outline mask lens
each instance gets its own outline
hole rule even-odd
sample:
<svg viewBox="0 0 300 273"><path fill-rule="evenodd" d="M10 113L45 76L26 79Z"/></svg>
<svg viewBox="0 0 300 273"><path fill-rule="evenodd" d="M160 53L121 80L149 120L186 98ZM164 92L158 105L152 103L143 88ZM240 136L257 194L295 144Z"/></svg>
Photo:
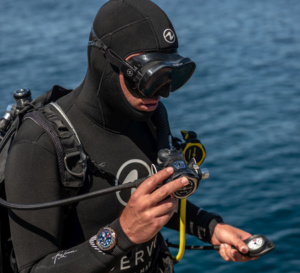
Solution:
<svg viewBox="0 0 300 273"><path fill-rule="evenodd" d="M150 97L159 96L168 97L170 92L171 92L172 76L172 70L169 68L161 68L163 69L158 69L155 74L150 73L151 75L148 79L140 82L139 89L146 95L144 96Z"/></svg>
<svg viewBox="0 0 300 273"><path fill-rule="evenodd" d="M193 74L195 67L195 63L188 58L184 58L176 53L161 53L148 53L135 56L129 60L130 64L140 66L140 77L130 84L127 80L127 86L134 96L143 97L150 97L159 96L168 97L169 93L174 91L181 87L191 76Z"/></svg>
<svg viewBox="0 0 300 273"><path fill-rule="evenodd" d="M193 62L189 62L181 67L179 67L173 70L172 79L172 92L178 89L188 81L188 80L192 75L195 69L195 65Z"/></svg>

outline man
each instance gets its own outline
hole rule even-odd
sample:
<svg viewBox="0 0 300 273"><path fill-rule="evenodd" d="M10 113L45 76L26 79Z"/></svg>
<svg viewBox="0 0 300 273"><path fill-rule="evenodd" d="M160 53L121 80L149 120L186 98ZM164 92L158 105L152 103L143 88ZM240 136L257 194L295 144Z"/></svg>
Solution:
<svg viewBox="0 0 300 273"><path fill-rule="evenodd" d="M149 0L111 0L100 9L94 21L89 41L88 54L88 70L84 80L80 86L57 102L71 121L90 160L104 166L102 171L88 172L84 185L79 192L91 192L151 175L150 165L156 162L159 145L157 137L153 132L156 128L152 125L153 117L162 106L160 96L168 97L170 91L178 89L191 75L195 67L192 61L177 54L178 42L173 26L163 11ZM145 180L134 193L129 190L110 194L80 202L77 206L28 211L14 211L10 213L11 233L19 272L86 272L172 272L172 263L162 237L159 232L164 225L177 229L178 222L177 201L172 194L187 185L187 178L178 179L156 188L175 171L171 168L167 168ZM63 198L67 187L61 183L55 149L51 140L41 127L30 120L26 120L20 129L9 154L6 171L6 193L9 201L22 204L46 202ZM204 241L221 246L220 255L227 261L247 261L251 259L241 254L249 251L243 241L251 234L225 224L220 216L205 211L188 202L187 209L187 232ZM153 71L147 70L147 61L157 58L159 66L153 66ZM173 78L175 71L183 72ZM241 253L231 248L231 245L237 247Z"/></svg>

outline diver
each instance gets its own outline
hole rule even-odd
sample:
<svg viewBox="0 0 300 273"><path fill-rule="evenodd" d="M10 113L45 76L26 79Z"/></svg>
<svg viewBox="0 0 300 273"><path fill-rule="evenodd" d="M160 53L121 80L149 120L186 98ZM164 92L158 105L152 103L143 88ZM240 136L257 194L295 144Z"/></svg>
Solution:
<svg viewBox="0 0 300 273"><path fill-rule="evenodd" d="M174 29L166 14L150 0L111 0L102 6L95 17L89 38L88 51L88 69L84 80L75 90L57 101L73 125L89 158L103 168L99 171L89 171L78 194L103 189L145 177L149 177L135 190L122 191L83 201L72 206L56 207L42 210L24 211L11 210L9 214L13 245L18 268L21 273L61 272L65 273L82 272L86 273L99 272L173 272L173 260L160 231L165 226L178 230L178 199L174 198L173 193L186 186L188 182L186 178L177 179L158 188L157 187L175 171L171 168L166 168L151 176L150 165L157 160L158 143L152 118L162 105L159 98L168 96L183 85L193 73L195 65L190 59L180 56L178 52L178 40ZM8 201L24 204L45 202L64 198L66 193L65 186L61 184L57 159L53 143L41 127L29 119L22 124L11 148L6 167L6 193ZM219 252L225 261L247 261L255 259L241 254L248 252L247 247L243 240L249 237L249 233L224 223L221 216L204 210L188 201L187 206L187 232L206 242L221 246ZM235 246L239 251L230 247Z"/></svg>

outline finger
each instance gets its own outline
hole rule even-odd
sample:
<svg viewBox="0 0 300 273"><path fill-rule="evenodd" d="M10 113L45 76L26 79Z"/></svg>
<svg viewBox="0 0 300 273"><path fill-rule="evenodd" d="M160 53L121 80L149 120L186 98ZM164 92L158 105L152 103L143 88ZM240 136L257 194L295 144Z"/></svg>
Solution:
<svg viewBox="0 0 300 273"><path fill-rule="evenodd" d="M240 239L239 239L235 241L235 247L230 250L230 256L231 256L233 261L239 261L244 262L249 260L249 256L247 256L242 254L247 254L249 251L248 246Z"/></svg>
<svg viewBox="0 0 300 273"><path fill-rule="evenodd" d="M147 179L138 187L136 191L143 195L152 193L157 187L160 184L172 174L173 174L174 170L173 168L169 167L167 168L166 168L153 175Z"/></svg>
<svg viewBox="0 0 300 273"><path fill-rule="evenodd" d="M239 249L239 252L243 254L247 254L249 250L248 246L241 240L238 241L240 242L236 245L235 246L238 251Z"/></svg>
<svg viewBox="0 0 300 273"><path fill-rule="evenodd" d="M243 259L242 255L243 257L243 255L239 253L236 249L233 249L230 245L227 250L226 248L226 252L229 254L227 254L230 258L231 260L235 262L240 261L244 260Z"/></svg>
<svg viewBox="0 0 300 273"><path fill-rule="evenodd" d="M239 253L238 250L227 244L224 244L224 256L226 261L231 261L235 262L240 261L245 261L245 256Z"/></svg>
<svg viewBox="0 0 300 273"><path fill-rule="evenodd" d="M171 195L178 190L188 185L189 183L187 178L185 177L181 177L162 186L155 191L151 194L149 199L151 204L154 205L160 202L166 198Z"/></svg>
<svg viewBox="0 0 300 273"><path fill-rule="evenodd" d="M221 244L220 246L219 253L224 260L228 262L232 259L228 256L227 251L226 251L229 246L230 245L225 244Z"/></svg>
<svg viewBox="0 0 300 273"><path fill-rule="evenodd" d="M257 257L251 257L247 255L244 255L241 253L236 249L231 248L230 253L229 255L232 261L239 262L247 262L251 260L256 260L259 258Z"/></svg>
<svg viewBox="0 0 300 273"><path fill-rule="evenodd" d="M170 197L154 206L152 209L153 212L156 217L160 217L170 213L173 215L176 210L177 210L178 204L178 199L177 199L174 197Z"/></svg>
<svg viewBox="0 0 300 273"><path fill-rule="evenodd" d="M157 222L162 227L166 225L169 221L175 212L176 212L178 204L178 199L174 198L175 197L171 197L166 200L160 203L152 209L153 213L156 215L155 218Z"/></svg>
<svg viewBox="0 0 300 273"><path fill-rule="evenodd" d="M231 255L232 255L232 260L238 262L247 262L252 260L256 260L259 258L257 257L252 257L245 255L244 255L239 252L235 250Z"/></svg>

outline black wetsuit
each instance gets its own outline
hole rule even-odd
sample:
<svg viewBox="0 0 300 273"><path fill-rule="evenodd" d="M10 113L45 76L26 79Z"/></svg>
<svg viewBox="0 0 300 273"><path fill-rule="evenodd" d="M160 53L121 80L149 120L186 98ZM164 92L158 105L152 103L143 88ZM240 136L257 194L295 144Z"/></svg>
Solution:
<svg viewBox="0 0 300 273"><path fill-rule="evenodd" d="M73 208L63 207L31 211L10 211L10 217L12 240L20 273L29 272L33 273L52 272L68 273L119 272L155 272L162 256L163 245L160 233L144 245L134 245L123 232L119 223L119 217L131 195L131 189L83 201ZM157 142L147 123L152 114L148 112L141 112L132 107L126 99L120 86L118 70L107 62L97 48L89 47L88 54L88 68L86 77L82 84L72 92L58 101L59 104L71 121L77 132L84 148L90 159L100 164L105 163L104 172L89 173L83 192L94 191L148 176L150 172L150 164L156 162L157 154ZM31 120L26 120L19 130L9 154L6 171L6 193L8 201L24 204L39 203L65 198L67 189L61 184L55 148L49 136ZM151 0L133 0L119 1L115 0L110 2L101 8L95 19L93 26L96 33L109 46L114 47L122 58L136 52L177 49L177 40L172 44L166 42L162 36L164 29L174 29L166 16ZM189 203L187 215L187 232L209 242L215 224L221 219ZM118 252L104 253L97 248L94 237L100 228L109 224L118 233ZM178 228L178 213L169 222L169 227ZM129 39L125 39L129 35L133 36Z"/></svg>
<svg viewBox="0 0 300 273"><path fill-rule="evenodd" d="M12 230L15 252L22 272L29 272L33 264L37 263L33 272L46 272L43 268L47 267L47 272L108 272L110 267L119 261L94 249L89 241L101 227L112 222L119 217L130 196L131 190L123 192L119 192L81 202L77 205L75 213L64 219L64 208L58 208L28 212L15 212L14 219L21 221L19 225L12 222ZM150 173L150 163L155 160L155 143L145 124L133 121L122 134L114 133L104 130L84 115L80 114L78 107L71 102L71 107L67 112L83 144L85 150L91 159L99 163L105 162L105 173L94 174L86 185L90 191L114 186L116 178L122 183L135 180L136 178L147 177ZM57 158L52 141L43 130L31 121L26 121L19 132L18 136L10 153L7 168L7 193L9 200L19 203L36 203L59 199L65 191L60 182L57 166ZM130 269L121 272L133 272L132 267L136 262L142 268L149 265L156 245L153 240L141 248L137 248L137 254L130 257L135 260L133 264L124 259L119 267ZM124 251L127 252L134 245L129 241L118 234L120 242L124 244ZM118 222L111 225L118 230ZM79 220L79 224L75 223Z"/></svg>
<svg viewBox="0 0 300 273"><path fill-rule="evenodd" d="M14 246L20 272L109 272L113 266L115 272L148 272L158 261L161 242L160 236L142 245L136 246L123 233L119 225L118 219L131 194L131 189L87 200L81 202L73 209L61 207L43 210L31 211L17 211L11 212L11 228ZM150 164L156 160L156 145L148 126L145 122L131 122L126 130L121 133L110 132L101 128L85 115L84 116L72 98L73 93L63 99L68 104L61 103L71 120L81 140L85 150L91 159L99 163L105 162L105 173L97 173L90 175L85 187L87 191L93 191L115 185L116 177L119 183L124 183L148 176L150 172ZM25 204L45 202L62 198L65 193L65 189L61 184L54 145L45 131L30 120L26 120L19 132L9 155L6 176L6 190L9 201ZM93 237L101 227L109 224L118 232L118 243L123 252L115 256L101 252L97 248ZM197 214L200 210L189 203L187 231L201 237L200 232L208 226L200 226L204 221ZM178 214L169 222L175 229L178 224ZM201 210L201 217L210 215Z"/></svg>

